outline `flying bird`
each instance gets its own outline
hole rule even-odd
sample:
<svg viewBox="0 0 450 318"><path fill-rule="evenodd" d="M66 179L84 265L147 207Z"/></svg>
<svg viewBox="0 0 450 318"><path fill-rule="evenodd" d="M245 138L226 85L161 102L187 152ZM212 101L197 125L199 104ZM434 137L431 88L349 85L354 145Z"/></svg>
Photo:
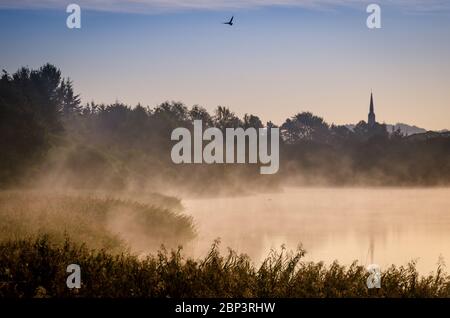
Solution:
<svg viewBox="0 0 450 318"><path fill-rule="evenodd" d="M230 20L227 22L223 22L223 24L226 24L232 26L233 25L233 21L234 17L233 15Z"/></svg>

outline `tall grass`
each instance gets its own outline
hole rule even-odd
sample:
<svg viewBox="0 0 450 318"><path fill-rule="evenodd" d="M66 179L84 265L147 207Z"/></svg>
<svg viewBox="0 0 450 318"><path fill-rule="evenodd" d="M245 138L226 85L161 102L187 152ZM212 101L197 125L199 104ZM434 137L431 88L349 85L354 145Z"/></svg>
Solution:
<svg viewBox="0 0 450 318"><path fill-rule="evenodd" d="M162 243L173 248L193 238L195 234L192 219L177 212L177 203L158 195L153 201L155 205L142 204L132 201L114 199L86 194L61 194L38 191L1 191L0 196L0 241L37 237L42 234L47 235L51 242L63 244L66 236L70 236L73 241L86 244L89 248L106 249L111 252L121 252L128 248L135 252L143 252L156 251Z"/></svg>
<svg viewBox="0 0 450 318"><path fill-rule="evenodd" d="M0 297L450 297L450 278L439 267L435 273L425 277L419 277L413 262L405 267L391 267L382 273L382 288L378 290L369 290L366 286L367 275L365 268L355 263L348 267L334 263L328 266L321 263L304 262L303 258L305 251L301 248L294 252L272 251L259 267L254 266L247 256L238 254L230 250L227 255L220 255L216 241L206 257L201 259L184 258L181 249L169 251L162 249L155 255L150 255L143 259L128 253L110 254L103 250L89 250L86 246L74 243L67 239L63 245L53 244L45 236L32 240L17 240L0 243ZM66 266L72 263L81 265L82 288L70 290L66 286Z"/></svg>

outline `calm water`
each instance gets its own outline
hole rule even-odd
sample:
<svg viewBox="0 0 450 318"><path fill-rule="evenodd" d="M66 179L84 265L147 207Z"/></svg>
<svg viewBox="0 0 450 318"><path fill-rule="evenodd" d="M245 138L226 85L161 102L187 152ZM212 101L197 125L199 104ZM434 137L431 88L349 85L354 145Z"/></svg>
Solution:
<svg viewBox="0 0 450 318"><path fill-rule="evenodd" d="M384 268L390 264L403 265L412 260L417 260L419 272L426 274L435 269L439 258L443 257L446 262L450 262L450 189L325 189L297 188L274 194L261 194L243 197L185 200L186 213L193 216L198 229L198 237L188 249L196 256L204 255L214 240L220 236L223 248L229 247L248 254L257 262L266 256L271 248L279 248L283 243L289 249L295 249L300 242L307 251L307 260L331 262L335 260L348 264L355 260L364 265L375 263Z"/></svg>

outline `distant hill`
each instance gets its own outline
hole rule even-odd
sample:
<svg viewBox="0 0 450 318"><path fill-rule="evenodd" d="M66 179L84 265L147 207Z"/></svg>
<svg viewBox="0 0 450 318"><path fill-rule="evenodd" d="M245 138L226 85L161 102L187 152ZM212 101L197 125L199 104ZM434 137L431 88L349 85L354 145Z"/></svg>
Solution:
<svg viewBox="0 0 450 318"><path fill-rule="evenodd" d="M425 133L428 131L426 129L415 126L413 126L406 124L400 123L396 123L398 124L392 125L387 124L387 128L389 132L400 129L400 130L404 135L411 136L409 135Z"/></svg>
<svg viewBox="0 0 450 318"><path fill-rule="evenodd" d="M428 131L426 129L415 126L413 126L406 124L402 123L398 123L394 125L390 124L386 124L388 132L392 132L394 130L400 129L400 130L404 135L408 136L416 134L420 134L425 133ZM355 126L354 124L347 124L349 125L344 125L351 130L353 130Z"/></svg>
<svg viewBox="0 0 450 318"><path fill-rule="evenodd" d="M447 131L433 132L435 131L429 131L425 133L421 133L412 135L410 135L406 138L409 140L417 141L422 140L428 140L438 138L450 138L450 133L447 129Z"/></svg>

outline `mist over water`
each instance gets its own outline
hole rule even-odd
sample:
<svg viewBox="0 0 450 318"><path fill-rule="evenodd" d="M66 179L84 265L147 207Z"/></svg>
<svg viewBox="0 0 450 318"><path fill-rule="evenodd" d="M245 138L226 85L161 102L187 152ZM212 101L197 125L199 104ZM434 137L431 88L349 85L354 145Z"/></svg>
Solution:
<svg viewBox="0 0 450 318"><path fill-rule="evenodd" d="M450 258L450 188L407 189L402 188L287 188L278 193L263 193L246 196L189 199L183 200L186 214L193 216L198 235L196 239L187 246L187 251L196 257L204 256L214 239L220 238L222 249L230 247L240 252L248 254L255 262L261 261L272 248L279 249L283 243L287 249L294 249L301 243L307 251L306 261L323 261L328 264L335 260L345 264L355 261L363 265L374 263L378 264L384 269L392 264L405 265L412 260L418 260L417 268L423 275L436 270L438 261L443 258L447 263Z"/></svg>

